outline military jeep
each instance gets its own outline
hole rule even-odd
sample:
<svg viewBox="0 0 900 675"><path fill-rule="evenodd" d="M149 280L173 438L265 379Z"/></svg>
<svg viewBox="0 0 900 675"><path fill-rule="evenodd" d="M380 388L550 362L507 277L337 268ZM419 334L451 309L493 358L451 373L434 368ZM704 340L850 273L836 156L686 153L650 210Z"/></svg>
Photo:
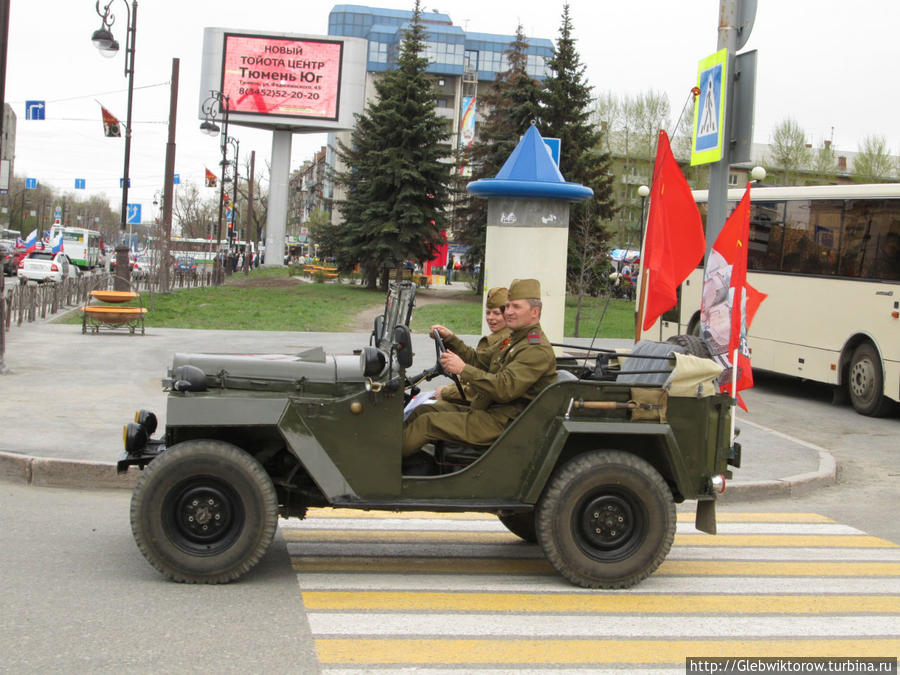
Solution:
<svg viewBox="0 0 900 675"><path fill-rule="evenodd" d="M675 343L640 343L627 355L602 350L558 357L558 380L540 393L489 447L460 447L441 442L426 447L434 469L425 475L410 475L400 458L404 405L422 382L441 374L439 358L433 367L413 376L410 322L416 287L403 281L393 285L367 345L352 354L327 354L321 347L290 355L176 354L164 386L168 391L164 434L155 440L156 415L142 410L125 429L125 452L117 466L121 473L136 465L142 470L131 501L132 530L139 549L153 566L173 581L222 584L239 578L259 561L273 540L278 516L303 518L310 506L389 511L484 512L495 514L508 529L526 541L538 543L555 569L576 585L593 588L628 588L651 574L668 554L676 530L675 502L697 500L697 528L715 533L715 500L729 474L727 464L739 466L739 445L730 446L732 398L716 392L712 381L721 369L710 360L686 353L704 351L686 338Z"/></svg>

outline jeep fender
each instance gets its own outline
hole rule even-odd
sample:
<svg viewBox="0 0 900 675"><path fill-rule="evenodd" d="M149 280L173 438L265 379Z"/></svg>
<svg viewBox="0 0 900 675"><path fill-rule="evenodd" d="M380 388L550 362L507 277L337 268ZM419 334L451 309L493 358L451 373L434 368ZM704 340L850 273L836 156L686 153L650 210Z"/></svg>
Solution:
<svg viewBox="0 0 900 675"><path fill-rule="evenodd" d="M594 422L570 420L563 419L559 425L540 466L529 489L524 495L524 502L535 504L558 463L571 436L579 435L596 438L599 442L597 447L609 447L627 452L630 450L627 444L622 442L622 437L640 437L644 439L650 438L662 450L644 458L654 466L669 482L676 499L697 497L696 490L690 483L687 470L682 460L674 433L668 424L627 422L607 422L600 425Z"/></svg>

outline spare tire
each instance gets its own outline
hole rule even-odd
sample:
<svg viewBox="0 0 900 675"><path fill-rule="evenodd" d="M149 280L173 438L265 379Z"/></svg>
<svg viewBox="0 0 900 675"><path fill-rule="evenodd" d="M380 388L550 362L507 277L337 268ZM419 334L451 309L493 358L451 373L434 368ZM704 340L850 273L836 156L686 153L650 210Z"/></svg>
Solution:
<svg viewBox="0 0 900 675"><path fill-rule="evenodd" d="M700 337L692 335L676 335L668 338L667 342L683 347L688 354L704 358L711 358L711 352L705 340Z"/></svg>

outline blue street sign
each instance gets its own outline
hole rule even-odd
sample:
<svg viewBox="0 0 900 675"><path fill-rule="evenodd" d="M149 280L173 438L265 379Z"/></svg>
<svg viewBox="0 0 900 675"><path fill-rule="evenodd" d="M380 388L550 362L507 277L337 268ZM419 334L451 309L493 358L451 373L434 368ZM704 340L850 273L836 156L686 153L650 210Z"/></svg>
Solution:
<svg viewBox="0 0 900 675"><path fill-rule="evenodd" d="M75 189L85 189L86 187L86 180L77 178L75 180Z"/></svg>
<svg viewBox="0 0 900 675"><path fill-rule="evenodd" d="M120 186L118 187L122 188L124 183L124 179L122 178L120 178ZM130 177L128 181L128 185L129 189L131 187L130 182Z"/></svg>
<svg viewBox="0 0 900 675"><path fill-rule="evenodd" d="M25 104L26 114L26 120L45 120L45 101L33 100L26 100Z"/></svg>
<svg viewBox="0 0 900 675"><path fill-rule="evenodd" d="M127 215L126 224L141 224L141 206L140 202L135 204L127 204Z"/></svg>
<svg viewBox="0 0 900 675"><path fill-rule="evenodd" d="M62 211L61 206L57 205L55 208L54 213L54 218L57 220L61 219L62 215Z"/></svg>
<svg viewBox="0 0 900 675"><path fill-rule="evenodd" d="M544 143L546 144L553 160L557 167L559 166L560 157L561 139L557 138L543 138Z"/></svg>
<svg viewBox="0 0 900 675"><path fill-rule="evenodd" d="M37 189L37 180L33 178L26 178L26 183L25 185L26 189Z"/></svg>
<svg viewBox="0 0 900 675"><path fill-rule="evenodd" d="M180 184L180 174L176 173L173 176L173 184L177 185Z"/></svg>

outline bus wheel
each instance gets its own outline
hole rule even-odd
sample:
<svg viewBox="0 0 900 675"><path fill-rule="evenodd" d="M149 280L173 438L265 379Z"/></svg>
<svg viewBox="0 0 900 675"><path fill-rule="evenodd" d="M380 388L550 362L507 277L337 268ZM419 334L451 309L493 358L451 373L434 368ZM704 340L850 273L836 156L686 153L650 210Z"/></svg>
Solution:
<svg viewBox="0 0 900 675"><path fill-rule="evenodd" d="M893 406L892 402L883 394L884 384L882 366L877 352L872 344L868 342L862 342L854 351L851 359L847 384L852 405L858 413L870 416L883 416L889 413Z"/></svg>

